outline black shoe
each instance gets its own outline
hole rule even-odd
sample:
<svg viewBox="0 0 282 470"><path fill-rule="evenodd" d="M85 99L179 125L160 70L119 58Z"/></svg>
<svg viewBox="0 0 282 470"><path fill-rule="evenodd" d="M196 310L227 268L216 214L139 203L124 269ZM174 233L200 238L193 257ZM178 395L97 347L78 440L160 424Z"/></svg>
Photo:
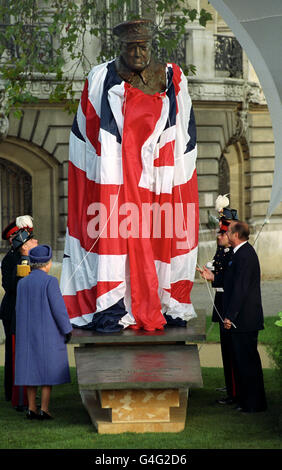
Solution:
<svg viewBox="0 0 282 470"><path fill-rule="evenodd" d="M26 418L30 420L36 419L37 421L39 418L39 417L38 413L36 413L33 411L28 409L27 413L26 414Z"/></svg>
<svg viewBox="0 0 282 470"><path fill-rule="evenodd" d="M216 403L223 405L230 405L235 403L234 399L233 399L229 397L224 397L215 401L218 402Z"/></svg>
<svg viewBox="0 0 282 470"><path fill-rule="evenodd" d="M39 419L42 420L50 420L54 419L50 414L45 412L42 410L40 410L39 415Z"/></svg>

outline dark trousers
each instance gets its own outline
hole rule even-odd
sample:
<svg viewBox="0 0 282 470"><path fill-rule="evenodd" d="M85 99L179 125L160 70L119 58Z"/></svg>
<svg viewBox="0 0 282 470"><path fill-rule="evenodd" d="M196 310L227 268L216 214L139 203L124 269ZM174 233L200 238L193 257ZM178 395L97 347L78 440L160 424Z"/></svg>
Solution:
<svg viewBox="0 0 282 470"><path fill-rule="evenodd" d="M23 408L27 407L28 403L27 396L27 390L25 386L20 386L14 385L15 379L15 342L16 340L15 335L12 335L13 358L13 377L12 398L12 406L17 409L20 410Z"/></svg>
<svg viewBox="0 0 282 470"><path fill-rule="evenodd" d="M13 377L13 347L11 329L10 321L2 319L5 335L5 352L4 375L4 388L5 398L8 402L12 399Z"/></svg>
<svg viewBox="0 0 282 470"><path fill-rule="evenodd" d="M216 292L214 300L214 308L212 317L212 321L219 321L220 335L221 353L222 357L223 367L226 389L227 396L231 398L236 402L236 388L234 372L234 368L232 364L232 355L231 332L224 328L222 321L224 319L223 304L223 292Z"/></svg>
<svg viewBox="0 0 282 470"><path fill-rule="evenodd" d="M220 324L220 336L221 352L222 356L223 366L225 381L227 396L231 398L236 401L236 397L237 393L235 380L234 369L232 362L232 353L231 332L224 328L222 324Z"/></svg>
<svg viewBox="0 0 282 470"><path fill-rule="evenodd" d="M5 334L5 354L4 377L4 389L5 397L6 401L11 401L13 407L26 407L28 402L27 401L27 396L26 387L14 385L15 353L15 335L11 333L11 322L8 320L2 320Z"/></svg>
<svg viewBox="0 0 282 470"><path fill-rule="evenodd" d="M267 407L264 386L263 374L260 357L257 349L258 331L253 332L231 332L232 356L232 361L234 368L235 380L237 388L237 400L239 405L246 411L252 412L257 411L265 411Z"/></svg>

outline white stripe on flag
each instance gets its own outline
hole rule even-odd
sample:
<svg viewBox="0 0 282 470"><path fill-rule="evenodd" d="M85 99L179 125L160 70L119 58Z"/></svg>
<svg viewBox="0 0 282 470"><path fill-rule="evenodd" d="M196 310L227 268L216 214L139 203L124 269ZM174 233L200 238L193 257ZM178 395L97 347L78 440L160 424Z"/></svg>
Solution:
<svg viewBox="0 0 282 470"><path fill-rule="evenodd" d="M193 150L175 159L175 167L174 180L173 185L176 186L181 185L186 183L190 180L193 175L195 168L196 170L197 147L197 145Z"/></svg>
<svg viewBox="0 0 282 470"><path fill-rule="evenodd" d="M108 70L107 66L109 62L95 66L89 73L88 76L88 98L95 110L96 113L100 118L101 114L101 99L103 95L104 81L107 74Z"/></svg>
<svg viewBox="0 0 282 470"><path fill-rule="evenodd" d="M171 284L182 280L189 280L193 282L196 268L197 258L198 247L196 247L189 252L172 258L171 259Z"/></svg>
<svg viewBox="0 0 282 470"><path fill-rule="evenodd" d="M63 295L75 295L76 291L79 291L92 288L99 282L107 281L114 282L123 282L125 275L125 264L127 255L103 255L86 251L85 249L81 247L79 240L71 236L67 232L66 237L65 254L71 256L63 258L63 265L61 281L61 286Z"/></svg>

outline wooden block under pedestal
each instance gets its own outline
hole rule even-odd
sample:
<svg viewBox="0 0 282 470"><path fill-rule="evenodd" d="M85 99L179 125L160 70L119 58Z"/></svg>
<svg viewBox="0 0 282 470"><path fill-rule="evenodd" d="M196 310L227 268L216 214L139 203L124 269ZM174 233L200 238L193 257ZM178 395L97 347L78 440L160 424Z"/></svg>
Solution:
<svg viewBox="0 0 282 470"><path fill-rule="evenodd" d="M139 408L128 410L123 408L118 409L112 409L112 423L125 423L129 422L134 423L159 422L169 422L170 418L170 408Z"/></svg>
<svg viewBox="0 0 282 470"><path fill-rule="evenodd" d="M80 390L88 390L159 389L163 389L197 387L202 387L202 380L198 349L196 345L169 345L126 346L108 346L77 348L75 350L75 354L78 382Z"/></svg>
<svg viewBox="0 0 282 470"><path fill-rule="evenodd" d="M186 418L188 395L188 389L181 389L179 392L179 406L173 407L170 408L170 418L169 422L125 422L113 423L111 419L111 410L108 408L101 408L101 406L98 394L91 390L81 390L80 392L83 404L88 412L92 422L99 434L117 434L127 432L143 433L146 432L180 432L184 430Z"/></svg>
<svg viewBox="0 0 282 470"><path fill-rule="evenodd" d="M179 406L179 391L176 389L160 390L156 389L145 390L104 390L99 393L101 406L103 408L112 408L112 423L141 422L170 422L170 407L175 406L173 407Z"/></svg>

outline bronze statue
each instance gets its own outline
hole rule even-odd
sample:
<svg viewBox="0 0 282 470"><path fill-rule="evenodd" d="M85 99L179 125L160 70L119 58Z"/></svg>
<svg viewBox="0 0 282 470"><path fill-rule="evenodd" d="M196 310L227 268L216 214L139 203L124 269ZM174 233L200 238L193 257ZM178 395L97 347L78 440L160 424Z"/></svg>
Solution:
<svg viewBox="0 0 282 470"><path fill-rule="evenodd" d="M61 286L71 320L74 325L104 332L114 332L126 327L148 331L161 330L167 323L185 327L187 321L196 316L190 297L196 265L198 237L198 199L196 165L197 148L194 115L186 77L180 67L174 63L160 64L152 55L153 26L152 20L140 19L119 24L112 30L120 42L120 54L116 59L94 66L88 74L70 137L69 196L68 226L61 279Z"/></svg>
<svg viewBox="0 0 282 470"><path fill-rule="evenodd" d="M120 56L116 59L115 63L118 74L122 79L129 83L134 87L139 89L148 94L152 94L165 91L166 85L165 65L156 61L152 54L153 23L149 20L145 19L131 21L125 22L118 25L113 29L113 33L119 38L121 46Z"/></svg>

